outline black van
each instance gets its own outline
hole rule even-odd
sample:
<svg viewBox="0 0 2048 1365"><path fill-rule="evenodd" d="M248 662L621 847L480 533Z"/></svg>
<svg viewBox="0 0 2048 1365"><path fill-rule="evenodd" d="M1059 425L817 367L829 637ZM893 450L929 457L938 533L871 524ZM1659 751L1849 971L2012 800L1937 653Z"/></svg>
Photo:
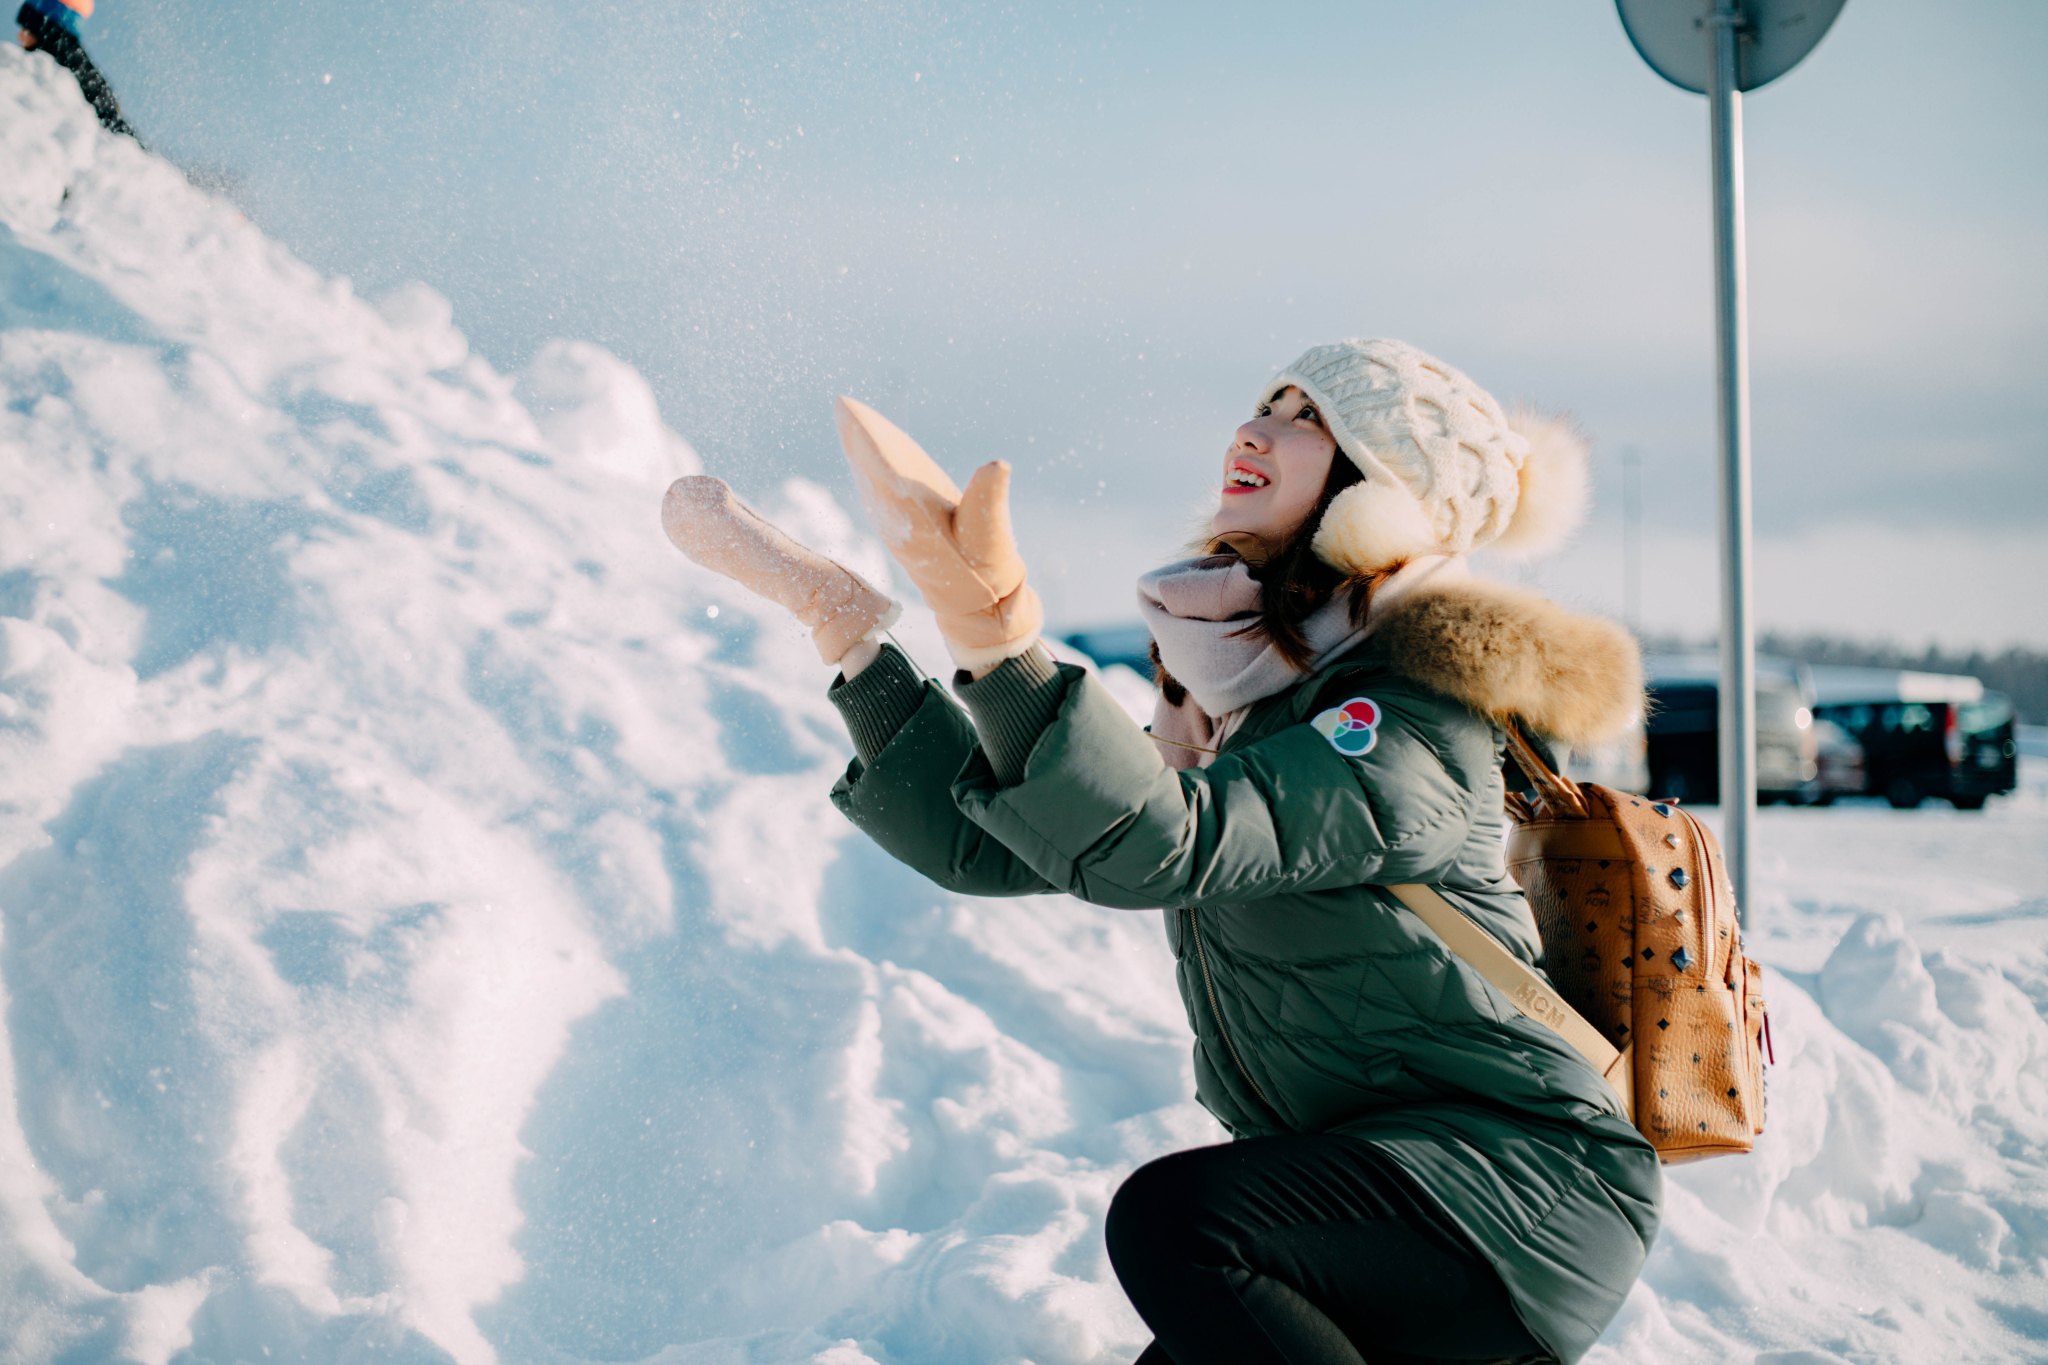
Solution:
<svg viewBox="0 0 2048 1365"><path fill-rule="evenodd" d="M1697 804L1719 804L1719 661L1714 655L1646 655L1650 707L1645 725L1651 794ZM1803 803L1819 797L1817 745L1803 672L1787 661L1758 657L1755 698L1757 800L1762 804L1777 802Z"/></svg>
<svg viewBox="0 0 2048 1365"><path fill-rule="evenodd" d="M1863 746L1867 794L1885 796L1895 808L1911 809L1930 796L1945 798L1958 810L1981 810L1989 796L2010 792L2017 787L2017 748L2014 711L2009 699L1997 692L1983 692L1978 700L1880 701L1817 706L1818 716L1836 722Z"/></svg>

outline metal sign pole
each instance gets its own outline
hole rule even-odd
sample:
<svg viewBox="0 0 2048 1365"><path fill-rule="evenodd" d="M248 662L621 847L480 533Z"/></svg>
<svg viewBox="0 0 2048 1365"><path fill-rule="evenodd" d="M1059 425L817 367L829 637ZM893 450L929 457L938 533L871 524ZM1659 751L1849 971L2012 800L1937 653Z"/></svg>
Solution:
<svg viewBox="0 0 2048 1365"><path fill-rule="evenodd" d="M1743 18L1738 0L1715 0L1706 25L1712 79L1709 91L1713 193L1718 392L1717 412L1721 465L1719 512L1722 554L1720 630L1719 761L1724 850L1744 930L1752 928L1751 874L1756 804L1755 660L1751 592L1752 498L1748 373L1741 110L1738 82L1738 46Z"/></svg>
<svg viewBox="0 0 2048 1365"><path fill-rule="evenodd" d="M1633 46L1655 72L1683 90L1709 95L1713 201L1717 344L1721 559L1719 760L1724 850L1742 924L1750 928L1755 814L1755 668L1751 583L1751 487L1741 113L1741 92L1764 86L1794 68L1822 40L1847 0L1617 0L1618 14Z"/></svg>

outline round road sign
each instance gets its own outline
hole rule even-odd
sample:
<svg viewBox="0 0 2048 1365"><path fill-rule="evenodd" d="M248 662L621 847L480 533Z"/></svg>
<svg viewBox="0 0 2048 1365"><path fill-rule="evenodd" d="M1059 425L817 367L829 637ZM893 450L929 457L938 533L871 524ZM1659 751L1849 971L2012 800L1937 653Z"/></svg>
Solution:
<svg viewBox="0 0 2048 1365"><path fill-rule="evenodd" d="M1706 93L1712 82L1711 47L1706 27L1715 10L1715 0L1616 0L1626 34L1644 60L1663 78L1692 93ZM1821 41L1847 0L1742 0L1736 88L1744 92L1764 86L1796 66Z"/></svg>

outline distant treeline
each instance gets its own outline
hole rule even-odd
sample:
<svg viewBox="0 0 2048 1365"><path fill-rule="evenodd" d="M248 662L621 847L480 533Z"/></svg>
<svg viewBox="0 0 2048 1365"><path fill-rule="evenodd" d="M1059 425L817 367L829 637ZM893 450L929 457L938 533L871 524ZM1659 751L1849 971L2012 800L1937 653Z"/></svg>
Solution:
<svg viewBox="0 0 2048 1365"><path fill-rule="evenodd" d="M2048 724L2048 652L2012 647L1998 654L1942 652L1931 646L1917 654L1889 644L1875 644L1822 635L1789 635L1772 632L1758 637L1757 652L1814 665L1839 665L1918 670L1932 673L1963 674L1978 677L1987 688L2010 696L2021 723ZM1675 637L1645 637L1644 648L1655 651L1713 648L1713 642L1688 641Z"/></svg>

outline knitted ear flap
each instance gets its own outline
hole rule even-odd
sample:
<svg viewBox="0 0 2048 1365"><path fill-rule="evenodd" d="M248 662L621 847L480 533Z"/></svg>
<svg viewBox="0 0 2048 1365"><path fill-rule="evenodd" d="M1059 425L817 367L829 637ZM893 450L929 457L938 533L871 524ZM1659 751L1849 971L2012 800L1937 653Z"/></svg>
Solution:
<svg viewBox="0 0 2048 1365"><path fill-rule="evenodd" d="M1588 445L1566 418L1541 415L1519 407L1508 416L1508 427L1528 440L1530 450L1518 473L1519 497L1507 527L1486 547L1514 557L1534 558L1557 550L1586 519L1590 497L1587 464Z"/></svg>
<svg viewBox="0 0 2048 1365"><path fill-rule="evenodd" d="M1311 542L1311 550L1321 561L1350 575L1375 572L1423 555L1440 552L1439 539L1416 498L1391 478L1371 477L1345 489L1330 503Z"/></svg>

